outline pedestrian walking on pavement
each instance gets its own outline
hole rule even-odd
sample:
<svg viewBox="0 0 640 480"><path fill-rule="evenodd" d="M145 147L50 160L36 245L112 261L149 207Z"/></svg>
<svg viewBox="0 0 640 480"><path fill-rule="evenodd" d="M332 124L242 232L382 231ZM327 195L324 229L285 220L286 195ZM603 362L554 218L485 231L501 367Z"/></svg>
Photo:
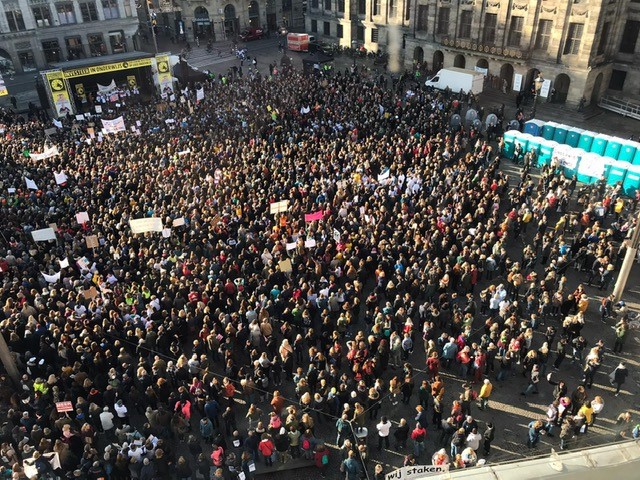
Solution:
<svg viewBox="0 0 640 480"><path fill-rule="evenodd" d="M378 451L381 451L384 443L386 449L389 449L389 438L391 426L391 423L386 416L382 416L380 423L377 424L376 428L378 432Z"/></svg>

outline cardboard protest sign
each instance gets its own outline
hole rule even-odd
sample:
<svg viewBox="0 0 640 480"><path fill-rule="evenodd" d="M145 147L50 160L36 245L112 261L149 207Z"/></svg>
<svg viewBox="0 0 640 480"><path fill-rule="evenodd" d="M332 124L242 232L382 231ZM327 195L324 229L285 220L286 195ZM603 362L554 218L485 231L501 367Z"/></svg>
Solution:
<svg viewBox="0 0 640 480"><path fill-rule="evenodd" d="M88 248L96 248L99 246L98 237L95 235L92 235L85 237L86 244Z"/></svg>
<svg viewBox="0 0 640 480"><path fill-rule="evenodd" d="M183 217L181 217L173 220L172 225L174 227L182 226L185 225L185 221Z"/></svg>
<svg viewBox="0 0 640 480"><path fill-rule="evenodd" d="M316 240L314 239L309 239L307 240L306 240L304 245L305 245L306 248L311 248L316 247Z"/></svg>
<svg viewBox="0 0 640 480"><path fill-rule="evenodd" d="M73 411L73 406L71 401L64 401L62 402L56 402L56 410L58 413L62 413L66 412Z"/></svg>
<svg viewBox="0 0 640 480"><path fill-rule="evenodd" d="M292 265L291 260L287 258L287 259L280 261L279 264L280 271L284 273L291 273L292 271Z"/></svg>

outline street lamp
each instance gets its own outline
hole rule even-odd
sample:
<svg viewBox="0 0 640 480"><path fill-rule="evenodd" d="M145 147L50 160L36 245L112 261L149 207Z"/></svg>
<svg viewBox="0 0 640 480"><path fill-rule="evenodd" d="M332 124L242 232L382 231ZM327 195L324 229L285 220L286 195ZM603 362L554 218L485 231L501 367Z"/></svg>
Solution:
<svg viewBox="0 0 640 480"><path fill-rule="evenodd" d="M542 77L541 72L538 72L538 74L534 81L535 94L534 103L535 104L540 94L541 89L544 82L544 78Z"/></svg>

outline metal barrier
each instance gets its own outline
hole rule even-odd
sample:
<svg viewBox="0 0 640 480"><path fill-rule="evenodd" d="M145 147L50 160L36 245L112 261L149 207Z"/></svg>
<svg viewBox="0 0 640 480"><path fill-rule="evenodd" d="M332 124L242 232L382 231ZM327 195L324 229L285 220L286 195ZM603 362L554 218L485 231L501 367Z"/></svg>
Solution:
<svg viewBox="0 0 640 480"><path fill-rule="evenodd" d="M618 113L626 117L630 117L635 119L640 120L640 104L634 103L630 101L616 98L617 97L603 97L598 104L602 108Z"/></svg>

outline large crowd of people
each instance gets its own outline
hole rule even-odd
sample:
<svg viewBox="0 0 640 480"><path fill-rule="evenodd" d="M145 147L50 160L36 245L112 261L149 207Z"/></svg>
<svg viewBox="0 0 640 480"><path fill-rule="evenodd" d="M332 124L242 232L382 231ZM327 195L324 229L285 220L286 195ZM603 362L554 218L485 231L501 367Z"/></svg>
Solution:
<svg viewBox="0 0 640 480"><path fill-rule="evenodd" d="M575 183L554 163L533 177L527 162L520 178L511 178L501 169L500 148L474 129L451 127L450 117L476 101L463 93L385 90L383 83L348 71L321 78L290 71L284 76L221 76L176 93L175 103L164 100L121 106L127 132L100 135L100 119L114 117L106 104L101 117L65 118L55 134L44 134L52 126L34 116L5 115L0 150L0 279L0 328L20 374L16 385L8 374L2 377L1 478L166 479L253 478L257 467L307 458L324 476L331 463L349 480L368 474L382 479L388 468L370 461L391 443L408 465L430 463L465 468L489 457L496 432L493 422L479 424L471 409L489 410L498 384L528 377L522 395L537 395L540 381L556 384L551 405L522 432L523 442L535 449L542 434L558 434L564 448L576 434L584 435L602 412L608 391L590 396L594 376L605 360L605 347L623 353L629 322L608 294L626 248L617 241L635 228L632 204L602 182L581 197L574 215ZM615 325L615 333L586 340L580 330L593 319ZM162 231L133 234L130 222L148 217L162 220ZM570 359L584 369L584 384L570 386L561 378ZM628 374L622 362L610 377L619 392ZM621 435L631 436L634 422L627 412L619 417ZM32 232L53 227L56 239L36 242ZM43 160L34 155L56 146L58 154ZM602 316L586 313L595 301Z"/></svg>

